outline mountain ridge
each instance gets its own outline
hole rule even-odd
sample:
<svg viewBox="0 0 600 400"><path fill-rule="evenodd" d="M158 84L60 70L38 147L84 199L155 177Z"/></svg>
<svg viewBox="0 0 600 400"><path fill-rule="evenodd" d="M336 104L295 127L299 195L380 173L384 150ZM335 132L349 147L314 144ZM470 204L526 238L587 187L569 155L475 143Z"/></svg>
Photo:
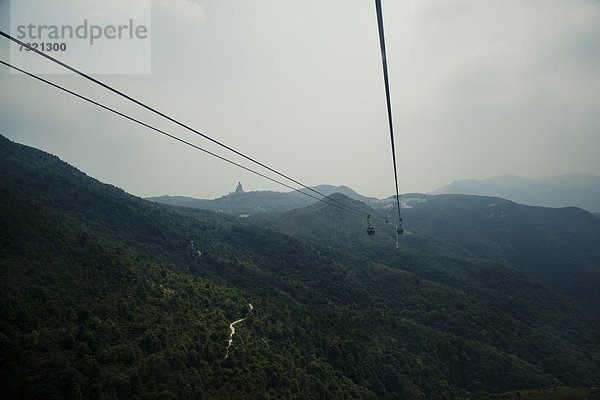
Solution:
<svg viewBox="0 0 600 400"><path fill-rule="evenodd" d="M318 201L315 197L321 197L308 189L302 189L302 194L298 191L283 192L271 191L235 191L215 199L200 199L184 196L158 196L145 198L148 200L159 203L210 210L235 214L258 214L268 212L281 212L308 206ZM354 199L370 203L376 203L380 201L375 198L363 196L347 186L337 186L325 184L311 187L311 189L330 197L333 193L343 193Z"/></svg>
<svg viewBox="0 0 600 400"><path fill-rule="evenodd" d="M455 181L434 191L431 195L444 194L460 194L497 197L526 205L557 208L573 206L579 207L591 212L600 213L600 177L590 174L573 173L564 175L543 177L538 179L527 178L514 175L504 175L486 179L467 179ZM241 214L241 213L256 214L267 212L281 212L308 206L318 200L298 192L252 191L239 193L233 192L215 199L201 199L185 196L163 196L147 197L148 200L160 203ZM377 208L388 207L393 203L395 196L379 199L362 195L351 188L343 185L338 186L323 184L311 188L327 196L336 193L341 193ZM420 193L405 193L400 198L420 196ZM313 194L309 190L303 189L306 193Z"/></svg>
<svg viewBox="0 0 600 400"><path fill-rule="evenodd" d="M600 176L589 174L573 173L564 175L542 177L538 179L529 178L513 175L505 175L484 179L468 179L455 181L436 190L431 194L458 194L485 195L503 198L527 205L554 207L576 206L592 212L600 212Z"/></svg>

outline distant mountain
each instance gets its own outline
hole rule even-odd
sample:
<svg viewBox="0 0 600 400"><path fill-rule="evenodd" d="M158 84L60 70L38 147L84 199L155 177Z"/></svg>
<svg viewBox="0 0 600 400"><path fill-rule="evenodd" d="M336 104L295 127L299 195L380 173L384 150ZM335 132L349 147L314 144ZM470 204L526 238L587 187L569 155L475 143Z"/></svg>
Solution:
<svg viewBox="0 0 600 400"><path fill-rule="evenodd" d="M234 192L216 199L209 200L205 199L198 199L180 196L163 196L146 198L147 200L159 203L171 205L195 208L231 214L260 214L266 212L280 212L295 208L303 207L311 203L310 198L298 197L288 193L269 191L253 191L249 192L238 193Z"/></svg>
<svg viewBox="0 0 600 400"><path fill-rule="evenodd" d="M314 197L321 198L318 194L306 189L301 190L313 196L312 198L296 191L288 192L264 191L256 191L246 192L238 190L216 199L210 200L179 196L166 196L150 197L146 199L158 203L196 208L233 214L260 214L266 212L281 212L308 206L318 201ZM342 193L354 199L369 203L377 202L377 199L364 196L345 186L321 185L311 188L327 196L336 193Z"/></svg>
<svg viewBox="0 0 600 400"><path fill-rule="evenodd" d="M322 184L311 188L327 196L329 196L335 193L339 193L344 195L352 199L360 201L369 204L380 201L376 198L364 196L358 193L352 189L346 186L342 185L338 186ZM288 192L298 197L307 197L297 192ZM314 194L312 192L305 190L302 191ZM313 201L309 201L309 205L315 202Z"/></svg>
<svg viewBox="0 0 600 400"><path fill-rule="evenodd" d="M89 177L47 153L14 143L0 136L0 384L3 398L202 398L449 399L486 398L485 393L537 387L592 386L600 382L600 330L596 315L502 262L464 256L428 237L409 231L396 250L393 226L377 223L377 236L368 238L364 233L364 218L321 203L287 213L272 214L268 229L225 214L151 203ZM274 231L282 223L290 229L302 228L311 239L302 239ZM335 199L376 214L366 205L339 194ZM233 337L229 324L240 319ZM234 339L229 352L225 352L229 337Z"/></svg>
<svg viewBox="0 0 600 400"><path fill-rule="evenodd" d="M500 176L481 180L466 180L456 181L435 191L433 194L467 194L500 197L523 204L551 207L559 207L576 206L594 212L600 212L600 177L590 174L570 174L568 175L546 177L538 179L527 178L511 175Z"/></svg>

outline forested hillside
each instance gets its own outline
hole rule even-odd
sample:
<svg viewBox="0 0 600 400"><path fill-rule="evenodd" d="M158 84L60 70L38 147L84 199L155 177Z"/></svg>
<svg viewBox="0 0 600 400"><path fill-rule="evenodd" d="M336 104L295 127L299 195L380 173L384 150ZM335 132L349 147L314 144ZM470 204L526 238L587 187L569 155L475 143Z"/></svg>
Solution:
<svg viewBox="0 0 600 400"><path fill-rule="evenodd" d="M418 232L441 243L461 255L495 260L512 266L542 282L588 305L593 309L600 309L600 293L597 289L600 285L600 222L589 213L575 207L553 208L526 206L495 197L460 195L437 195L409 194L402 197L406 225L410 230ZM266 221L286 233L298 234L307 239L324 240L331 245L351 250L370 251L376 247L376 257L389 252L388 243L379 247L380 234L374 241L362 235L365 222L341 214L333 220L320 220L309 215L314 206L305 210L311 199L298 193L262 192L230 193L216 200L200 200L188 198L162 196L151 201L236 214L248 213L258 221ZM376 210L365 208L365 213L373 213L379 225L386 233L386 239L395 240L392 223L387 227L383 221L394 219L393 200L379 200L362 196L348 188L322 185L316 189L328 195L335 189L343 190L352 200L363 199ZM392 261L397 253L393 252L385 260Z"/></svg>
<svg viewBox="0 0 600 400"><path fill-rule="evenodd" d="M588 212L574 207L560 209L525 206L502 199L489 197L458 195L431 195L413 194L403 196L404 207L403 214L407 233L401 240L404 249L440 247L429 243L433 240L445 246L445 251L464 256L489 259L515 268L549 286L586 304L592 309L600 309L600 293L597 289L600 285L600 221ZM344 213L324 212L322 203L310 207L264 217L268 224L284 232L306 238L312 238L350 252L367 252L370 256L392 265L404 259L395 248L396 239L393 210L363 208L365 213L372 213L377 229L376 237L367 237L364 233L366 221L353 217L344 217ZM336 194L337 201L345 201L356 207L362 207L360 203Z"/></svg>
<svg viewBox="0 0 600 400"><path fill-rule="evenodd" d="M415 202L404 212L409 227L471 256L493 259L505 262L548 285L589 304L600 310L600 221L587 211L574 207L552 208L525 206L499 198L457 195L440 195L436 196L420 196L424 201Z"/></svg>
<svg viewBox="0 0 600 400"><path fill-rule="evenodd" d="M341 243L353 235L355 223L322 202L303 214L306 230L330 235L333 239L319 244L219 214L150 203L88 177L53 156L0 138L0 310L0 385L6 398L188 398L467 399L474 391L496 392L561 385L590 386L600 383L600 349L598 321L583 308L502 263L460 255L424 236L409 233L397 251L392 240L380 243L396 253L367 246L350 253ZM229 357L225 358L230 322L249 317L237 325ZM360 240L367 240L360 225Z"/></svg>

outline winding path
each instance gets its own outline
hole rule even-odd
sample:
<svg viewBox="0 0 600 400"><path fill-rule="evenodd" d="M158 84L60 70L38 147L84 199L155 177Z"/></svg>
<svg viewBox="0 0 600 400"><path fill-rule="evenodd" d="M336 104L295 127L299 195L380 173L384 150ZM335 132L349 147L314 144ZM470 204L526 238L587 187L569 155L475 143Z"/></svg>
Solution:
<svg viewBox="0 0 600 400"><path fill-rule="evenodd" d="M228 345L226 349L226 352L225 359L227 358L229 354L229 350L233 342L233 336L235 333L235 325L244 321L248 317L244 317L246 318L239 319L233 322L229 325L230 333L228 341ZM249 313L253 313L252 312L254 308L250 302L248 305L249 309Z"/></svg>

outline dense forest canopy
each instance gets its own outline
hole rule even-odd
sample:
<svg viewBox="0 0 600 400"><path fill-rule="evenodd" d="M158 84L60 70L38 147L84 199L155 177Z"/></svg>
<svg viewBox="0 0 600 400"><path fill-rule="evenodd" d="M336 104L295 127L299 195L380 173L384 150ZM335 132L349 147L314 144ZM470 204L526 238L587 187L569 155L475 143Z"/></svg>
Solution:
<svg viewBox="0 0 600 400"><path fill-rule="evenodd" d="M556 291L507 261L500 261L485 249L480 251L446 243L414 225L397 250L389 238L368 243L363 226L323 203L252 222L221 213L150 203L89 177L51 155L0 138L0 385L5 398L175 399L284 398L369 399L467 399L492 393L560 386L592 386L600 384L600 331L597 317L584 302ZM247 318L236 325L232 345L226 354L231 322ZM587 260L587 269L598 268L598 259ZM340 194L339 201L354 201ZM347 241L357 229L355 241ZM352 203L368 210L367 204Z"/></svg>

